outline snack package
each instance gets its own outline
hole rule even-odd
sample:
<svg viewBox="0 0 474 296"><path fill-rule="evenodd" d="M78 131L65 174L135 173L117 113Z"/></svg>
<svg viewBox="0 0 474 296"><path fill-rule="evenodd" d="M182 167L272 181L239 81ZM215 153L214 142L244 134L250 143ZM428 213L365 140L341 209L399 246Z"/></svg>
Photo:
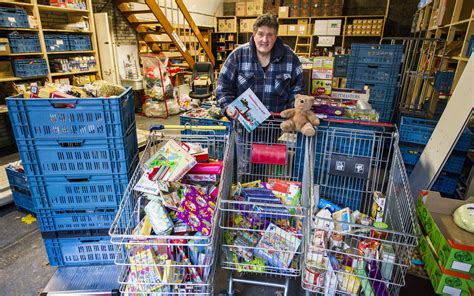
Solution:
<svg viewBox="0 0 474 296"><path fill-rule="evenodd" d="M125 90L126 89L122 86L113 84L107 81L103 80L100 80L96 81L91 84L85 84L84 89L95 97L107 97L118 96L122 94Z"/></svg>

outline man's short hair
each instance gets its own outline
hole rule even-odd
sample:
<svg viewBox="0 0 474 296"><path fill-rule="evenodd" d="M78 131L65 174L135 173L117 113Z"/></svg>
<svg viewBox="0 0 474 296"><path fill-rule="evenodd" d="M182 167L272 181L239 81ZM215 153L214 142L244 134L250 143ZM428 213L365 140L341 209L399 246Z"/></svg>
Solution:
<svg viewBox="0 0 474 296"><path fill-rule="evenodd" d="M279 24L277 19L276 16L269 14L262 14L264 15L260 15L256 20L253 26L253 31L254 33L257 32L258 28L264 26L271 27L269 28L274 28L276 33L278 32Z"/></svg>

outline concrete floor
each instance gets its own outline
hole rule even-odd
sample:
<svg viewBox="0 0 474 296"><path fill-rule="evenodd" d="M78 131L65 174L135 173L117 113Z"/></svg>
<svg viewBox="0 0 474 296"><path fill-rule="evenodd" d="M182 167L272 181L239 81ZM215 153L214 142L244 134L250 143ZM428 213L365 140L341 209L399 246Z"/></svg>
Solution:
<svg viewBox="0 0 474 296"><path fill-rule="evenodd" d="M0 208L0 295L17 296L37 295L44 288L57 268L49 266L41 236L36 223L28 225L20 221L27 213L18 210L14 205L10 204ZM406 287L401 290L400 295L435 295L428 280L409 275L406 279ZM139 136L139 142L145 142L150 124L179 124L179 116L173 116L166 120L149 118L137 115L137 132ZM238 295L259 295L263 296L282 295L281 290L260 285L235 284L234 287ZM226 290L228 282L228 271L218 268L215 281L216 285L215 289L216 295ZM290 295L304 295L299 279L290 280ZM275 277L246 276L245 279L256 279L263 278L268 281L284 283L283 279Z"/></svg>

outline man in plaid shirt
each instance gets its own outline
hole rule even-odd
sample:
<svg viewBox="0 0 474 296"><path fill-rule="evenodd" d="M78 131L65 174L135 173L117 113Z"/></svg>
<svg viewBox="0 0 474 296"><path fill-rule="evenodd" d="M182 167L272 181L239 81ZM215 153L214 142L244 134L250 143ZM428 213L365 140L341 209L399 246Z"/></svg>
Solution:
<svg viewBox="0 0 474 296"><path fill-rule="evenodd" d="M267 109L271 112L279 112L293 107L294 95L303 93L303 70L299 59L288 46L283 44L282 40L277 37L278 27L278 22L275 16L266 13L257 18L253 27L253 34L249 42L235 49L226 60L219 75L216 92L220 107L224 112L229 104L250 87Z"/></svg>

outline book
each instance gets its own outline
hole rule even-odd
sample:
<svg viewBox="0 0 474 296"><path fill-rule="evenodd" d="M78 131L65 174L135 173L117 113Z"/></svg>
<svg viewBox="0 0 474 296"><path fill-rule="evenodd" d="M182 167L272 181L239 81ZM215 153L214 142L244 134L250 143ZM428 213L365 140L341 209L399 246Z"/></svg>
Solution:
<svg viewBox="0 0 474 296"><path fill-rule="evenodd" d="M269 117L270 113L266 107L262 104L253 91L249 88L231 103L227 108L227 112L230 117L234 119L238 119L240 123L244 126L246 130L250 133Z"/></svg>

